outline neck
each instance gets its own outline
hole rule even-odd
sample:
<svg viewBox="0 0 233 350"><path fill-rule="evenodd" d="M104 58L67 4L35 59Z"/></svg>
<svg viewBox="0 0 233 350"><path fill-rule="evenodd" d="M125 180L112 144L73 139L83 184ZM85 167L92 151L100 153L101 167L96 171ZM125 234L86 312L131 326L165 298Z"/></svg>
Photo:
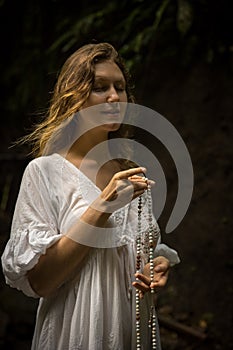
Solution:
<svg viewBox="0 0 233 350"><path fill-rule="evenodd" d="M98 160L101 156L101 159L108 157L109 157L108 138L108 133L103 133L95 132L95 129L91 129L93 130L87 132L78 138L75 142L71 147L68 153L68 156L72 154L72 158L75 158L82 159L85 157L90 160L96 160L96 156Z"/></svg>

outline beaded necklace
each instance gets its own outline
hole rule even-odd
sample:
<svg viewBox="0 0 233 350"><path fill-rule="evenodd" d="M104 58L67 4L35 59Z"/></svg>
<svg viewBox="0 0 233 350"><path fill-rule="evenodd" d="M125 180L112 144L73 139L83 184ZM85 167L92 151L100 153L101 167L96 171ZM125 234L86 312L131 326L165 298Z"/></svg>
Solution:
<svg viewBox="0 0 233 350"><path fill-rule="evenodd" d="M153 281L154 273L154 260L153 262L154 257L153 252L154 254L154 241L153 226L152 209L151 188L148 182L147 196L148 206L148 222L149 226L148 239L148 247L146 247L149 255L150 277L151 282ZM142 252L142 227L141 223L142 205L142 198L141 195L138 199L138 222L136 242L136 272L141 272ZM151 295L151 299L150 314L148 325L151 331L151 349L156 350L157 349L156 328L156 318L155 307L153 301L153 297L155 293L154 287L150 291ZM136 349L141 350L141 343L140 320L140 291L136 288Z"/></svg>

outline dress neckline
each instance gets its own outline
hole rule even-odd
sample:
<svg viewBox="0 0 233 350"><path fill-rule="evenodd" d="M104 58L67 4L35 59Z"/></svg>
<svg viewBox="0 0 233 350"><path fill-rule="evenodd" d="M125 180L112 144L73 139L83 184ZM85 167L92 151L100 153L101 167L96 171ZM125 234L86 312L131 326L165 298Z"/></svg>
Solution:
<svg viewBox="0 0 233 350"><path fill-rule="evenodd" d="M100 193L103 191L98 187L94 181L93 181L81 170L70 161L67 159L62 155L58 153L54 153L54 155L59 157L61 159L72 169L80 175L88 182Z"/></svg>

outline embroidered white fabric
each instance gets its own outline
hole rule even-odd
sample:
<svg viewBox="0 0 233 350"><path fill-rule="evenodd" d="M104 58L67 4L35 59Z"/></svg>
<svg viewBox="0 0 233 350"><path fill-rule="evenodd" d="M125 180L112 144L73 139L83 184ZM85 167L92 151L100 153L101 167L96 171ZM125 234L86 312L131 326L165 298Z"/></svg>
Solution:
<svg viewBox="0 0 233 350"><path fill-rule="evenodd" d="M81 269L77 271L74 277L61 286L52 297L40 299L37 315L36 323L32 346L32 350L78 350L122 350L135 349L135 294L131 284L134 279L135 267L135 237L136 233L137 201L128 205L114 213L111 217L112 222L119 236L117 241L99 236L91 245L95 247L87 258ZM26 295L37 298L38 296L32 289L25 274L37 263L40 256L67 232L95 198L99 195L100 191L89 179L70 163L57 153L49 156L38 158L29 163L25 171L22 181L15 210L10 237L2 257L2 264L6 282L11 286L23 291ZM177 253L165 245L158 243L156 249L156 255L160 255L161 251L165 254L172 264L180 262ZM147 333L149 329L144 321L142 350L149 349ZM145 298L142 314L147 318L147 298ZM146 233L146 201L144 227ZM159 231L155 221L155 232Z"/></svg>

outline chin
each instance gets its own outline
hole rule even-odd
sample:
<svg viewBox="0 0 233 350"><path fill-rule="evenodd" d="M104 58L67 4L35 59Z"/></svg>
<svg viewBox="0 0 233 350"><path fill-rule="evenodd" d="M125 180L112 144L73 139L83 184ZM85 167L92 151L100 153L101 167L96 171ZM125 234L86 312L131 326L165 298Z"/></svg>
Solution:
<svg viewBox="0 0 233 350"><path fill-rule="evenodd" d="M121 124L119 123L107 123L109 124L105 124L102 126L106 129L105 130L110 132L111 131L116 131L120 128Z"/></svg>

